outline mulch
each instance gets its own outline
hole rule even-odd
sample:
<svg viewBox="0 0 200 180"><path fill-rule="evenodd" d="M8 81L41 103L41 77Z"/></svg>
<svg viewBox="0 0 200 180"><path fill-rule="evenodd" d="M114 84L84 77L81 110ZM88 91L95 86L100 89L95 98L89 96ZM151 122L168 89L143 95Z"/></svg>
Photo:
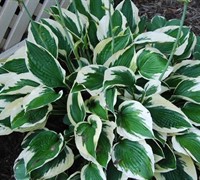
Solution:
<svg viewBox="0 0 200 180"><path fill-rule="evenodd" d="M5 136L0 136L0 180L12 180L14 179L13 174L13 165L15 160L21 151L20 144L22 140L24 135L19 133L13 133L13 134ZM161 15L166 17L166 19L172 19L176 18L180 19L181 18L183 5L175 0L139 0L135 1L133 0L139 9L140 11L140 15L147 15L148 18L152 18L155 15ZM185 23L185 25L190 26L193 31L196 35L200 35L200 0L193 0L189 5ZM116 0L116 2L120 2L120 0Z"/></svg>
<svg viewBox="0 0 200 180"><path fill-rule="evenodd" d="M157 15L161 15L165 17L167 19L176 19L174 18L180 19L182 15L183 7L183 3L178 2L178 0L133 0L138 8L139 8L139 11L140 15L147 15L147 16L150 20L153 16ZM200 0L193 0L189 3L188 8L188 10L186 16L185 25L189 26L195 34L200 36Z"/></svg>

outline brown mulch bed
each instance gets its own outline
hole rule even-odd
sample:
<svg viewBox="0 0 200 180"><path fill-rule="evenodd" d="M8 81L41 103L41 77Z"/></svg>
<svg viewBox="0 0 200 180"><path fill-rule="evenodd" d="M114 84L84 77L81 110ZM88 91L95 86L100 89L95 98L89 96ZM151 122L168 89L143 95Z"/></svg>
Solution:
<svg viewBox="0 0 200 180"><path fill-rule="evenodd" d="M180 19L182 15L183 7L183 3L181 3L176 0L133 0L139 9L140 15L147 15L147 17L151 19L153 16L157 15L161 15L165 17L167 19L173 19L175 18ZM189 3L188 10L186 16L185 25L189 26L191 27L193 32L197 35L200 35L200 0L191 0L193 1Z"/></svg>
<svg viewBox="0 0 200 180"><path fill-rule="evenodd" d="M9 180L14 179L13 177L13 173L12 169L14 161L21 151L20 146L21 140L22 142L23 135L18 133L13 133L13 134L6 136L0 136L0 180ZM139 0L135 1L133 0L139 9L140 11L140 15L142 15L146 14L148 18L152 18L155 15L162 15L166 17L168 19L181 18L183 5L175 0ZM193 0L190 4L188 8L187 17L185 23L187 25L191 27L193 31L196 35L200 35L200 0ZM116 2L120 2L120 0L116 0Z"/></svg>

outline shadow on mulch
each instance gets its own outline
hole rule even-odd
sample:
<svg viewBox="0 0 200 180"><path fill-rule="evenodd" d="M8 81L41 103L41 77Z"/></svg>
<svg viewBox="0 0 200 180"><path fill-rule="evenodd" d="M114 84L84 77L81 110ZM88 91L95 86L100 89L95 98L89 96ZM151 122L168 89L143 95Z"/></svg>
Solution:
<svg viewBox="0 0 200 180"><path fill-rule="evenodd" d="M13 165L15 160L18 156L21 151L21 149L20 145L24 136L23 134L17 133L13 133L13 134L5 136L0 136L0 180L14 180L13 173ZM161 15L166 17L166 19L172 19L176 18L180 19L182 14L182 10L183 6L175 0L159 0L161 1L155 0L133 0L133 1L139 9L140 11L140 15L142 15L146 14L149 19L150 17L150 19L155 15ZM191 27L193 31L196 35L200 35L200 1L198 0L193 0L189 5L187 14L185 24ZM122 0L117 0L115 1L119 3Z"/></svg>
<svg viewBox="0 0 200 180"><path fill-rule="evenodd" d="M4 136L0 136L0 180L12 180L16 179L13 176L13 165L15 160L18 156L21 151L21 143L24 136L23 134L19 133L13 133L10 135Z"/></svg>

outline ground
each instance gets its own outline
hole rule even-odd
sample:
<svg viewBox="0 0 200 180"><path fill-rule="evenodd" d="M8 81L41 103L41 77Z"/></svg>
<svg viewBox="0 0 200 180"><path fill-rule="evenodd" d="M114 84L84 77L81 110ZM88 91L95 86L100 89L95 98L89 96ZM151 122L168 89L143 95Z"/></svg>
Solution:
<svg viewBox="0 0 200 180"><path fill-rule="evenodd" d="M13 174L13 170L12 170L14 162L21 150L20 148L20 144L22 140L24 135L19 133L13 133L13 134L6 136L0 136L0 180L12 180L14 179ZM162 15L169 19L177 18L181 18L182 10L183 5L175 0L133 0L139 9L140 11L140 15L144 15L145 14L150 18L157 14L158 15ZM200 0L193 0L190 4L188 8L187 17L185 23L187 25L191 27L193 31L196 35L200 35ZM120 2L120 0L116 0L116 2Z"/></svg>

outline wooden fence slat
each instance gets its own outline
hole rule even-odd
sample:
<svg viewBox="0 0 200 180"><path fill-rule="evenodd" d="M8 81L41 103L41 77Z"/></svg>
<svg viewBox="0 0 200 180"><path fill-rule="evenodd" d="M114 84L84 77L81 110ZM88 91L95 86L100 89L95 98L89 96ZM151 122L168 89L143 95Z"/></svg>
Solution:
<svg viewBox="0 0 200 180"><path fill-rule="evenodd" d="M27 27L29 22L29 18L27 14L24 9L23 9L18 16L18 17L14 26L11 31L4 47L4 49L7 49L19 42L20 42L21 39ZM33 12L34 14L35 9L37 6L39 2L39 0L28 0L24 3L26 3L26 6L32 16Z"/></svg>
<svg viewBox="0 0 200 180"><path fill-rule="evenodd" d="M70 0L63 0L61 1L61 5L63 8L67 8L69 6Z"/></svg>
<svg viewBox="0 0 200 180"><path fill-rule="evenodd" d="M46 11L45 13L45 9L49 9L51 6L55 5L55 0L45 0L43 3L42 7L39 12L37 16L36 21L38 21L42 18L48 18L49 16L49 15Z"/></svg>
<svg viewBox="0 0 200 180"><path fill-rule="evenodd" d="M0 10L0 15L4 15L5 16L0 16L0 34L3 34L1 39L0 40L0 44L2 44L5 51L2 53L0 53L0 59L4 59L7 58L15 52L16 50L25 45L25 41L20 42L24 33L25 33L29 23L29 18L23 7L22 9L18 15L15 15L15 12L18 6L18 3L13 0L7 0L3 7L1 7L3 11L4 6L6 10L8 6L7 3L11 6L6 14L5 12L1 11ZM44 0L43 4L39 3L39 0L26 0L25 2L26 6L29 11L31 15L35 15L37 21L42 18L47 18L49 17L48 13L44 12L46 8L48 10L51 6L55 5L55 0ZM7 26L4 31L6 31L9 26L11 29L11 31L6 39L3 38L5 33L2 29L2 24L4 25L6 21L7 25ZM64 8L68 7L70 0L59 0L59 2L63 8ZM8 18L10 18L9 22L8 23Z"/></svg>
<svg viewBox="0 0 200 180"><path fill-rule="evenodd" d="M0 54L0 62L4 62L7 58L14 54L17 50L24 46L25 46L25 40L22 41L18 43L14 46Z"/></svg>
<svg viewBox="0 0 200 180"><path fill-rule="evenodd" d="M17 8L18 4L17 2L8 0L9 1L6 1L0 12L0 42L1 42L6 32L7 28L8 28L13 16L14 15Z"/></svg>

